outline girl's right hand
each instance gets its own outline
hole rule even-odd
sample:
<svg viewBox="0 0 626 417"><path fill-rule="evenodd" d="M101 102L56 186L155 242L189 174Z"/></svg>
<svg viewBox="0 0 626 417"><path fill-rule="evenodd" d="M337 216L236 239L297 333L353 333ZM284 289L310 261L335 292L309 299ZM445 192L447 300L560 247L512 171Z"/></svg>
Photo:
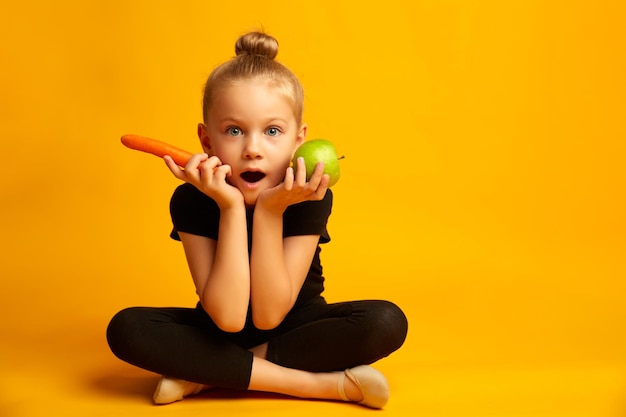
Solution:
<svg viewBox="0 0 626 417"><path fill-rule="evenodd" d="M237 188L227 183L226 178L232 174L230 165L222 164L221 160L215 156L210 157L205 153L193 155L183 170L173 160L170 156L164 156L165 163L174 176L179 179L193 185L198 189L216 201L221 210L226 209L239 205L243 206L244 202L243 196Z"/></svg>

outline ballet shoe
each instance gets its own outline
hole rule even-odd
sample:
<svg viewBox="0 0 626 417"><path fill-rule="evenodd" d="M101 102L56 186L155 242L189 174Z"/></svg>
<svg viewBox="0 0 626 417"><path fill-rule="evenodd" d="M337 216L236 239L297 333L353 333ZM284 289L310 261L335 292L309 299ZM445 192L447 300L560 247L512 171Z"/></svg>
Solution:
<svg viewBox="0 0 626 417"><path fill-rule="evenodd" d="M188 396L197 394L209 388L208 386L179 379L162 376L158 383L153 396L153 400L155 404L168 404L179 401Z"/></svg>
<svg viewBox="0 0 626 417"><path fill-rule="evenodd" d="M383 408L389 399L389 387L386 379L383 374L372 367L367 365L362 365L353 368L347 369L342 373L342 377L339 380L338 390L341 398L345 401L351 401L347 396L345 392L345 381L346 377L352 381L360 390L363 398L358 404L377 409Z"/></svg>

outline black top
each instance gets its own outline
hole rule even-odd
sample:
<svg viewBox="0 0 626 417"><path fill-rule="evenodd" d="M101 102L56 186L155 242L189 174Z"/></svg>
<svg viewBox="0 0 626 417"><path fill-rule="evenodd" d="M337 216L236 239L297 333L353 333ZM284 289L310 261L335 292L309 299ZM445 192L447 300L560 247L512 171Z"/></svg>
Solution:
<svg viewBox="0 0 626 417"><path fill-rule="evenodd" d="M170 212L173 224L173 229L169 237L180 241L179 232L194 234L217 240L219 228L220 211L216 202L191 184L185 183L176 188L170 202ZM320 235L319 243L326 243L331 240L326 228L328 218L331 214L333 195L329 189L322 201L308 201L289 206L283 214L283 237L306 235ZM318 245L307 276L296 302L297 306L322 293L324 289L324 281L319 254L321 250ZM249 250L250 252L253 218L253 207L246 211Z"/></svg>

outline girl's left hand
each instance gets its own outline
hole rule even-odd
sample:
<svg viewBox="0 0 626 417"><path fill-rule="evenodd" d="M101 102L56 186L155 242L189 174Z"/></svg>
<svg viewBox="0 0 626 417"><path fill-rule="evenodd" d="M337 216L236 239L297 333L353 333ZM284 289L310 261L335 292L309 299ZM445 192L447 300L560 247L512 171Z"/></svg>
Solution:
<svg viewBox="0 0 626 417"><path fill-rule="evenodd" d="M288 206L305 201L318 201L323 199L327 191L330 178L328 175L323 173L324 169L324 163L318 162L311 177L307 183L305 164L303 158L298 158L297 163L296 175L292 167L287 168L285 178L283 182L275 187L266 190L261 193L257 201L257 205L281 215Z"/></svg>

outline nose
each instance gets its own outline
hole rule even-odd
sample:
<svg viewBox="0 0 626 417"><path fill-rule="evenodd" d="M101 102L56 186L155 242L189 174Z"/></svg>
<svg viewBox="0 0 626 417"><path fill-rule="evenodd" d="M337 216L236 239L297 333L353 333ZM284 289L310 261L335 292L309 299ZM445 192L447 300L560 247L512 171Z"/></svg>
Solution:
<svg viewBox="0 0 626 417"><path fill-rule="evenodd" d="M249 134L246 138L243 151L243 159L260 159L262 156L260 138L257 134Z"/></svg>

